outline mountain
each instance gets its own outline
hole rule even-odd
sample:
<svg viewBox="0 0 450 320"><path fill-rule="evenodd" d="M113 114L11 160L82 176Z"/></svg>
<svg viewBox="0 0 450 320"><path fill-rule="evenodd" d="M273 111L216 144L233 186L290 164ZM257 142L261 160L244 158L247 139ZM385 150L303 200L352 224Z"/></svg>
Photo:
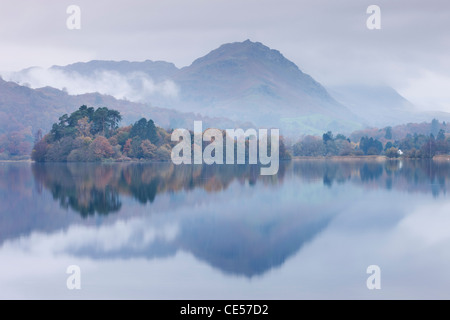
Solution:
<svg viewBox="0 0 450 320"><path fill-rule="evenodd" d="M52 67L49 74L40 74L37 69L25 70L12 76L12 80L21 83L28 83L33 87L52 84L60 89L66 88L71 93L85 93L91 90L134 101L147 103L184 112L193 112L212 117L226 117L236 121L251 122L258 126L279 127L284 135L297 136L301 134L320 134L327 130L349 132L361 128L360 119L342 104L336 101L321 84L300 70L295 64L284 57L279 51L271 49L261 43L248 41L225 44L193 62L190 66L178 69L171 63L159 61L129 62L97 61ZM148 77L137 76L137 73Z"/></svg>
<svg viewBox="0 0 450 320"><path fill-rule="evenodd" d="M363 125L378 127L394 126L407 123L430 121L434 118L445 121L450 121L450 114L445 112L420 112L412 103L402 96L394 88L387 86L349 85L345 86L337 86L327 88L330 93L338 101L346 106L363 121Z"/></svg>
<svg viewBox="0 0 450 320"><path fill-rule="evenodd" d="M417 112L415 106L390 87L357 85L326 88L287 59L278 51L269 48L260 42L245 41L225 44L196 60L189 66L179 69L174 64L169 62L148 60L141 62L117 61L100 61L80 62L64 66L54 66L49 69L30 68L11 75L10 80L37 88L50 85L62 89L75 96L94 92L145 105L157 106L177 112L188 112L214 118L225 118L241 123L251 123L257 127L279 127L282 134L296 139L303 134L319 135L328 130L347 134L368 126L383 127L412 122L431 121L432 118L448 121L450 117L448 113L428 112ZM172 125L167 116L161 118L161 125ZM133 113L133 109L123 111Z"/></svg>
<svg viewBox="0 0 450 320"><path fill-rule="evenodd" d="M205 56L194 61L191 65L180 70L173 79L179 88L178 103L172 103L171 107L181 110L195 110L206 115L217 115L224 114L233 119L241 119L249 121L261 126L280 126L283 131L295 131L302 133L311 131L338 130L345 130L349 131L358 127L357 118L343 105L337 102L327 91L324 87L310 76L302 72L295 64L284 57L279 51L271 49L261 43L248 41L225 44Z"/></svg>
<svg viewBox="0 0 450 320"><path fill-rule="evenodd" d="M396 125L401 123L419 121L419 117L414 113L415 107L412 103L407 100L391 87L387 86L375 86L353 85L347 86L340 86L328 88L330 93L340 102L347 106L350 110L361 118L366 125L381 127L391 125Z"/></svg>
<svg viewBox="0 0 450 320"><path fill-rule="evenodd" d="M184 113L176 111L128 101L115 99L114 97L97 93L90 93L79 95L70 95L64 91L48 87L34 89L11 82L7 82L0 78L0 159L15 158L30 155L34 132L41 128L45 134L49 131L53 123L57 122L59 117L64 114L73 112L82 105L86 105L94 107L106 107L120 111L123 117L122 125L131 124L143 117L154 120L156 124L164 128L182 128L193 129L194 120L202 120L205 126L223 128L231 128L240 125L226 118L211 118L192 113ZM241 126L245 128L245 123Z"/></svg>

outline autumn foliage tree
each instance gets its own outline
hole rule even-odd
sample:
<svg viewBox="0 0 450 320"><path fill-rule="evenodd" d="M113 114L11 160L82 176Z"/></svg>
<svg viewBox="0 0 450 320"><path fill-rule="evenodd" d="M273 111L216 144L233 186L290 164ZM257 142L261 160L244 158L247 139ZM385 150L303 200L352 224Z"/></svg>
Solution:
<svg viewBox="0 0 450 320"><path fill-rule="evenodd" d="M50 161L100 161L108 159L114 159L122 161L133 159L160 160L169 160L171 147L170 135L164 129L156 127L153 120L141 119L131 126L119 128L118 124L122 118L119 112L104 107L96 109L82 105L78 110L69 115L65 114L60 117L58 122L53 125L49 134L35 138L35 142L32 153L32 159L39 162ZM15 143L14 148L26 147Z"/></svg>
<svg viewBox="0 0 450 320"><path fill-rule="evenodd" d="M157 147L153 144L149 141L151 140L145 139L147 140L142 141L141 146L143 157L147 159L151 159L155 157L156 154L155 153L157 149Z"/></svg>
<svg viewBox="0 0 450 320"><path fill-rule="evenodd" d="M128 156L130 153L131 149L131 145L132 139L127 139L124 146L123 147L123 153Z"/></svg>
<svg viewBox="0 0 450 320"><path fill-rule="evenodd" d="M32 150L32 140L33 140L30 128L25 128L19 131L14 131L4 134L0 135L0 159L21 159L25 158L29 155Z"/></svg>
<svg viewBox="0 0 450 320"><path fill-rule="evenodd" d="M93 155L95 159L102 160L100 159L108 158L112 157L114 155L114 151L113 148L107 139L103 136L99 136L90 144L89 148Z"/></svg>

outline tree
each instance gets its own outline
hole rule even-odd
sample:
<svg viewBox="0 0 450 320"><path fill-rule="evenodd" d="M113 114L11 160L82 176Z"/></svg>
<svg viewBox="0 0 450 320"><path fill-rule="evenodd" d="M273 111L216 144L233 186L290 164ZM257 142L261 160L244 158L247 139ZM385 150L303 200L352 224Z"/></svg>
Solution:
<svg viewBox="0 0 450 320"><path fill-rule="evenodd" d="M169 145L166 144L161 146L156 150L156 155L159 160L170 160L171 154L171 149Z"/></svg>
<svg viewBox="0 0 450 320"><path fill-rule="evenodd" d="M327 142L325 144L325 149L326 155L330 155L330 156L339 154L338 153L338 148L335 141L333 140L327 140Z"/></svg>
<svg viewBox="0 0 450 320"><path fill-rule="evenodd" d="M421 154L423 158L433 158L433 157L436 153L436 143L434 138L431 134L429 139L420 149Z"/></svg>
<svg viewBox="0 0 450 320"><path fill-rule="evenodd" d="M436 141L436 153L439 154L448 154L450 150L450 140L440 139L438 134L438 138Z"/></svg>
<svg viewBox="0 0 450 320"><path fill-rule="evenodd" d="M440 129L437 135L437 139L436 140L440 141L444 141L445 139L445 131L442 129Z"/></svg>
<svg viewBox="0 0 450 320"><path fill-rule="evenodd" d="M45 155L45 161L56 162L65 162L67 159L67 157L72 150L73 148L73 144L74 140L71 136L67 136L62 138L61 139L50 144L47 151Z"/></svg>
<svg viewBox="0 0 450 320"><path fill-rule="evenodd" d="M148 137L150 141L154 144L157 144L159 139L156 127L152 119L148 120L147 127Z"/></svg>
<svg viewBox="0 0 450 320"><path fill-rule="evenodd" d="M29 155L32 150L31 143L27 139L30 135L23 130L19 131L13 131L6 135L5 140L3 144L3 148L5 148L9 155L15 157L21 157L25 155Z"/></svg>
<svg viewBox="0 0 450 320"><path fill-rule="evenodd" d="M323 141L320 137L308 136L306 136L303 140L296 143L293 147L294 156L324 156L325 152L325 147Z"/></svg>
<svg viewBox="0 0 450 320"><path fill-rule="evenodd" d="M379 140L371 138L366 137L362 137L360 141L359 148L363 151L365 155L378 155L382 152L383 148L382 144Z"/></svg>
<svg viewBox="0 0 450 320"><path fill-rule="evenodd" d="M35 143L31 156L32 160L36 161L37 162L44 162L45 160L45 156L47 152L48 146L47 142L41 139L36 143Z"/></svg>
<svg viewBox="0 0 450 320"><path fill-rule="evenodd" d="M108 113L108 117L107 121L110 129L112 130L116 130L117 129L119 124L122 119L122 116L121 116L119 111L115 110L109 110Z"/></svg>
<svg viewBox="0 0 450 320"><path fill-rule="evenodd" d="M80 119L85 118L87 118L89 122L92 121L94 112L94 108L90 107L89 108L85 105L82 105L78 110L72 113L71 114L68 118L67 123L68 126L75 127Z"/></svg>
<svg viewBox="0 0 450 320"><path fill-rule="evenodd" d="M159 140L156 127L154 123L151 119L147 121L145 118L142 118L134 124L130 131L130 137L135 138L133 137L138 137L143 140L149 139L148 140L153 144L158 144Z"/></svg>
<svg viewBox="0 0 450 320"><path fill-rule="evenodd" d="M90 144L89 148L93 155L96 160L100 160L102 159L111 157L114 153L114 151L108 140L103 136L99 136Z"/></svg>
<svg viewBox="0 0 450 320"><path fill-rule="evenodd" d="M130 154L131 150L131 145L132 139L127 139L127 140L124 145L123 149L123 153L128 156Z"/></svg>
<svg viewBox="0 0 450 320"><path fill-rule="evenodd" d="M115 110L110 110L106 107L95 110L84 105L70 115L65 114L59 118L59 122L52 125L51 136L53 141L57 141L66 136L70 136L74 137L78 134L89 136L88 132L86 132L86 129L89 125L90 134L95 135L101 133L101 135L109 137L117 128L119 122L122 118L119 112ZM79 133L81 129L83 133Z"/></svg>
<svg viewBox="0 0 450 320"><path fill-rule="evenodd" d="M338 139L340 140L336 140L335 142L337 149L337 154L341 156L347 156L353 154L353 148L350 142L346 139Z"/></svg>
<svg viewBox="0 0 450 320"><path fill-rule="evenodd" d="M390 140L392 139L392 127L389 126L385 128L385 139Z"/></svg>
<svg viewBox="0 0 450 320"><path fill-rule="evenodd" d="M386 151L395 146L393 144L391 141L388 141L385 146L384 150Z"/></svg>
<svg viewBox="0 0 450 320"><path fill-rule="evenodd" d="M127 154L133 158L139 159L143 157L143 151L141 147L142 139L139 137L137 136L133 138L131 142L131 149L129 153Z"/></svg>
<svg viewBox="0 0 450 320"><path fill-rule="evenodd" d="M155 153L157 149L157 147L151 143L148 139L142 141L141 146L143 158L147 159L151 159L155 158L156 154Z"/></svg>
<svg viewBox="0 0 450 320"><path fill-rule="evenodd" d="M142 118L136 122L132 127L130 131L130 138L139 137L142 139L146 139L147 135L147 120L144 118Z"/></svg>
<svg viewBox="0 0 450 320"><path fill-rule="evenodd" d="M282 135L279 140L279 159L282 160L289 160L293 157L292 156L288 150L284 142L284 138ZM170 145L169 148L170 150ZM247 148L248 150L248 147Z"/></svg>
<svg viewBox="0 0 450 320"><path fill-rule="evenodd" d="M119 145L124 146L126 142L129 138L129 131L125 131L126 128L121 128L117 131L119 132L116 134L117 141Z"/></svg>
<svg viewBox="0 0 450 320"><path fill-rule="evenodd" d="M325 144L329 141L333 141L333 133L330 131L326 132L328 133L324 133L322 137L323 139L324 144Z"/></svg>
<svg viewBox="0 0 450 320"><path fill-rule="evenodd" d="M337 140L346 140L350 142L348 138L344 137L346 136L342 134L337 134L334 140L336 141Z"/></svg>
<svg viewBox="0 0 450 320"><path fill-rule="evenodd" d="M386 151L386 156L389 158L395 158L399 157L398 149L394 147L392 147L387 150Z"/></svg>
<svg viewBox="0 0 450 320"><path fill-rule="evenodd" d="M79 135L81 136L90 137L91 135L91 125L90 125L88 117L84 117L80 119L79 119L77 123L77 130Z"/></svg>
<svg viewBox="0 0 450 320"><path fill-rule="evenodd" d="M104 136L109 137L113 131L118 128L118 124L122 118L119 112L115 110L110 110L105 107L101 108L98 108L94 113L92 117L92 121L93 123L92 128L93 134L100 133Z"/></svg>
<svg viewBox="0 0 450 320"><path fill-rule="evenodd" d="M431 123L431 126L430 133L434 135L432 136L436 136L438 133L440 129L440 125L438 120L437 119L433 119Z"/></svg>
<svg viewBox="0 0 450 320"><path fill-rule="evenodd" d="M99 108L94 112L93 119L93 127L94 133L100 133L104 136L106 132L107 128L107 124L108 110L107 108Z"/></svg>
<svg viewBox="0 0 450 320"><path fill-rule="evenodd" d="M59 123L54 123L51 130L51 135L54 141L60 140L60 139L69 134L68 126L68 122L69 116L65 114L59 118Z"/></svg>

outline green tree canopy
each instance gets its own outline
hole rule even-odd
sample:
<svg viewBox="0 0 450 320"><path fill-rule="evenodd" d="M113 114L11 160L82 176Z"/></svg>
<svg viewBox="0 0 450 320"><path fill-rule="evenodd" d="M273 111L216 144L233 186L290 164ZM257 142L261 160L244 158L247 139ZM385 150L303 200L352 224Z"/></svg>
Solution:
<svg viewBox="0 0 450 320"><path fill-rule="evenodd" d="M130 135L129 135L131 138L138 137L142 140L149 140L151 143L156 145L159 141L157 140L159 140L156 127L154 123L151 119L147 121L145 118L142 118L134 124L130 131Z"/></svg>

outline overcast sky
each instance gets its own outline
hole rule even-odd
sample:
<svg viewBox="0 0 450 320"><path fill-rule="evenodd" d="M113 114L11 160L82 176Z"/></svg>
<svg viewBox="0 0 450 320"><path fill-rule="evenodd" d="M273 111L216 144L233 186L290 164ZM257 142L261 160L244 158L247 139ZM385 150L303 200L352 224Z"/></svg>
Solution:
<svg viewBox="0 0 450 320"><path fill-rule="evenodd" d="M450 1L446 0L341 0L317 0L313 1L295 0L140 0L73 0L69 1L55 0L38 1L32 0L0 1L0 71L13 71L32 66L48 67L55 64L61 65L94 59L143 61L147 59L169 61L180 67L190 65L192 61L224 43L247 40L258 41L280 52L324 85L355 83L388 84L400 91L408 99L424 108L450 110ZM381 30L369 30L366 26L367 6L377 4L381 9ZM81 30L67 30L67 7L73 3L81 8Z"/></svg>

